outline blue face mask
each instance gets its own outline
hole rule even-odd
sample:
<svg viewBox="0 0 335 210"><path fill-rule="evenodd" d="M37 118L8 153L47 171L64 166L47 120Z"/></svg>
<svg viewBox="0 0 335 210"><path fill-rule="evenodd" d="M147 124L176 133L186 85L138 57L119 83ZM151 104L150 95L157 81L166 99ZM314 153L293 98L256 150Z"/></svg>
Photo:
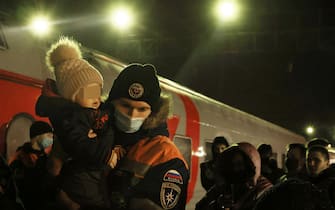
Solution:
<svg viewBox="0 0 335 210"><path fill-rule="evenodd" d="M53 143L53 139L49 137L45 137L40 141L39 140L38 144L41 150L43 150L52 145Z"/></svg>
<svg viewBox="0 0 335 210"><path fill-rule="evenodd" d="M120 112L116 109L114 113L115 118L116 118L115 122L118 129L126 133L133 133L139 130L143 123L145 119L146 118L131 118L124 114Z"/></svg>

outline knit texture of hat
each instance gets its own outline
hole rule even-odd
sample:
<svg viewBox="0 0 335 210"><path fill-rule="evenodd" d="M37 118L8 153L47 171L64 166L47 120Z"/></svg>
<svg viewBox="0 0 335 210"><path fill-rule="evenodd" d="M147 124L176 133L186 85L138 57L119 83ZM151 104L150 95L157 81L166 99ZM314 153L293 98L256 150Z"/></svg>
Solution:
<svg viewBox="0 0 335 210"><path fill-rule="evenodd" d="M53 130L51 126L47 123L42 121L35 121L30 127L30 137L31 139L39 135L46 133L53 132Z"/></svg>
<svg viewBox="0 0 335 210"><path fill-rule="evenodd" d="M70 100L74 100L75 93L78 93L79 89L87 85L95 83L99 84L102 88L103 84L103 80L102 76L99 71L82 58L81 52L78 45L75 41L65 37L60 39L59 41L52 45L48 52L47 51L46 61L48 68L55 73L56 78L56 82L57 88L61 96L65 98Z"/></svg>
<svg viewBox="0 0 335 210"><path fill-rule="evenodd" d="M111 89L108 97L107 102L109 102L115 99L122 98L127 98L133 100L140 101L144 101L148 103L153 111L157 110L160 97L161 90L155 68L153 65L149 64L142 65L140 64L131 64L123 69L123 70L115 80Z"/></svg>

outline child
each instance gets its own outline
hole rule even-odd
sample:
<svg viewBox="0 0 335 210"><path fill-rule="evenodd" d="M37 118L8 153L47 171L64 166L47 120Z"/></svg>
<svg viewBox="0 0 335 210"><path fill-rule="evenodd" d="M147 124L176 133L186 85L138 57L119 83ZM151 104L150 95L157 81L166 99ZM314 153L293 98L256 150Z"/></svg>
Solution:
<svg viewBox="0 0 335 210"><path fill-rule="evenodd" d="M40 97L39 98L36 105L36 111L39 115L49 117L54 129L57 138L68 157L61 171L61 195L67 194L74 201L82 207L92 206L105 207L101 187L101 176L107 163L114 168L118 156L112 155L114 143L114 133L109 121L109 113L105 110L100 109L101 102L100 100L103 83L103 79L99 71L82 58L78 43L68 38L62 38L51 47L47 54L46 58L49 69L55 72L56 81L48 79ZM78 205L70 205L72 209L79 209Z"/></svg>

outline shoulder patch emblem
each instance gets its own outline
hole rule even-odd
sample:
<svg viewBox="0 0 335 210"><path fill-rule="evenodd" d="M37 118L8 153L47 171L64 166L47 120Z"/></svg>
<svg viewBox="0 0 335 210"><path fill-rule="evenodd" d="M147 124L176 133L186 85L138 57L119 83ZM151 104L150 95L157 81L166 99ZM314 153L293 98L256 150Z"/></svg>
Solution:
<svg viewBox="0 0 335 210"><path fill-rule="evenodd" d="M178 202L181 191L181 188L177 185L173 183L167 182L163 182L161 187L160 196L161 204L164 209L171 209L175 207Z"/></svg>
<svg viewBox="0 0 335 210"><path fill-rule="evenodd" d="M128 91L130 97L136 99L140 98L143 94L144 93L144 89L142 85L139 83L134 83L130 85Z"/></svg>
<svg viewBox="0 0 335 210"><path fill-rule="evenodd" d="M163 181L174 182L174 183L183 184L183 179L181 175L178 171L174 170L170 170L168 171L164 174Z"/></svg>

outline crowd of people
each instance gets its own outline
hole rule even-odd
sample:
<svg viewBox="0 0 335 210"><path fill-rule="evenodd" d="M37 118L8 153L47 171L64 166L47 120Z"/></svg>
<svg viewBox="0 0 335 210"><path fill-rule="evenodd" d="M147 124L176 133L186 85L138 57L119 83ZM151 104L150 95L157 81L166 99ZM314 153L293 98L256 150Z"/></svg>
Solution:
<svg viewBox="0 0 335 210"><path fill-rule="evenodd" d="M196 204L196 210L238 209L239 210L264 210L268 209L283 210L328 210L335 209L335 169L330 163L330 156L328 151L329 143L326 139L316 138L309 141L306 145L298 143L294 143L287 145L287 149L285 161L285 170L278 167L277 161L273 156L272 146L267 144L262 144L257 147L245 142L234 144L220 152L218 149L212 150L215 154L212 160L202 163L201 178L202 185L206 191L206 195ZM217 137L213 143L213 147L220 147L216 141ZM204 165L211 165L211 167L204 167ZM212 182L211 186L207 185Z"/></svg>
<svg viewBox="0 0 335 210"><path fill-rule="evenodd" d="M153 65L133 63L125 67L115 80L106 101L101 101L101 93L104 81L99 71L82 57L79 45L76 41L65 37L53 44L46 55L46 62L50 71L54 73L55 79L48 78L36 103L36 112L39 116L48 118L50 123L36 120L30 127L30 141L18 148L14 156L9 161L1 156L0 167L0 209L27 210L158 210L164 209L181 210L186 209L187 191L190 173L188 164L174 143L170 140L167 125L170 99L162 94L155 68ZM257 147L247 142L239 142L230 145L224 137L219 136L214 139L212 146L212 159L200 164L201 184L207 193L196 203L195 210L216 210L220 209L241 210L285 209L312 210L328 210L335 209L335 168L330 163L330 157L327 149L330 142L324 139L313 139L305 145L297 143L288 144L284 168L279 168L273 155L272 146L268 144L262 144Z"/></svg>

